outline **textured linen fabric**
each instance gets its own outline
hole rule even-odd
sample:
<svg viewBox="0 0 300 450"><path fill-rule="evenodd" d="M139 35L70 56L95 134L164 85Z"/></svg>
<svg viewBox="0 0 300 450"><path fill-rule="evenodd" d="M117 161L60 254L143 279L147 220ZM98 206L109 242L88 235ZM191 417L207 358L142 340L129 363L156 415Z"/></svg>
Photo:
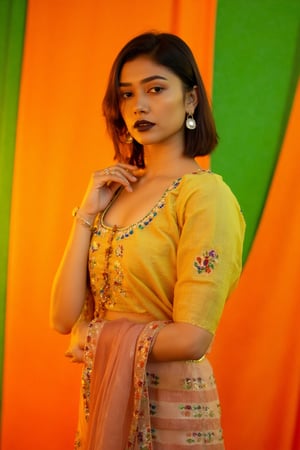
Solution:
<svg viewBox="0 0 300 450"><path fill-rule="evenodd" d="M230 189L220 176L209 171L199 170L194 173L187 174L173 181L147 215L137 222L127 227L113 227L105 225L105 210L97 219L90 246L89 263L90 284L95 303L96 317L102 317L105 310L150 314L157 320L170 320L194 324L214 333L218 324L226 299L236 284L240 274L242 265L242 249L245 227L244 219L237 201Z"/></svg>

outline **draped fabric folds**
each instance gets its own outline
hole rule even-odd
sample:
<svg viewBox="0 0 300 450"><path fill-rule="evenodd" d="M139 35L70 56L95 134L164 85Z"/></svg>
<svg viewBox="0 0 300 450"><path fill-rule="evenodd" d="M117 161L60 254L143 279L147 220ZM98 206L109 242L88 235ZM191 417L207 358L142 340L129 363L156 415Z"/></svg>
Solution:
<svg viewBox="0 0 300 450"><path fill-rule="evenodd" d="M1 2L18 6L17 25L11 28L8 47L18 46L10 71L16 82L11 89L13 96L0 111L0 168L1 222L0 302L3 325L5 320L5 342L0 333L1 345L5 345L1 450L64 450L72 447L76 428L81 367L71 364L63 356L69 340L49 329L48 315L51 284L69 232L73 207L79 204L91 172L112 163L112 146L107 136L101 114L101 103L110 67L117 51L129 39L138 33L152 29L176 33L188 42L196 56L210 97L223 106L217 110L217 115L226 112L227 96L221 98L225 80L221 80L222 65L214 64L215 48L228 53L227 40L222 46L215 28L221 26L225 9L229 15L245 7L239 1L211 0L154 0L150 3L116 1L28 0L26 17L26 1ZM290 87L291 102L286 104L283 130L278 135L278 154L267 171L272 174L267 184L268 191L260 223L247 260L239 287L227 304L211 355L221 397L226 450L300 450L299 417L300 343L298 328L300 284L298 274L300 208L298 200L300 97L299 85L295 93ZM230 166L233 174L251 167L254 159L260 161L250 140L248 146L236 148L213 161L213 169L219 173ZM240 111L232 111L221 138L228 142L238 127ZM257 200L257 191L250 188L242 194L247 201L245 215ZM242 175L234 178L233 191L239 190L244 179ZM296 1L286 0L286 10L297 12ZM5 77L1 66L0 76L7 90L13 78ZM258 15L269 0L256 1ZM238 164L243 154L250 160L251 164ZM3 129L10 130L10 142L3 138ZM244 107L251 111L251 100L247 96ZM257 116L254 110L250 116L255 128ZM18 90L21 59L22 63L20 94ZM22 53L24 23L26 23L23 58ZM232 94L243 97L243 92L231 90ZM225 180L230 184L230 173Z"/></svg>
<svg viewBox="0 0 300 450"><path fill-rule="evenodd" d="M2 371L4 339L4 330L6 303L6 286L10 214L12 182L14 158L19 87L23 44L23 39L26 5L26 0L2 0L0 4L0 113L0 202L1 206L0 225L0 246L1 250L0 257L0 386L2 386Z"/></svg>

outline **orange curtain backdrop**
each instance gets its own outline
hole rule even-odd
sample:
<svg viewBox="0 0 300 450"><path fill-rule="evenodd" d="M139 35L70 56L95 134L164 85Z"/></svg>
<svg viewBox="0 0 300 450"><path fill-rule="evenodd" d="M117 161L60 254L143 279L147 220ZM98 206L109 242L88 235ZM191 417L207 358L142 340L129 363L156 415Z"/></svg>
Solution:
<svg viewBox="0 0 300 450"><path fill-rule="evenodd" d="M100 106L110 67L116 53L128 39L141 32L153 29L178 33L194 48L206 81L211 90L213 47L216 1L190 1L152 0L150 4L137 1L126 2L122 0L107 2L96 0L81 1L77 0L29 0L28 8L18 123L11 222L6 327L1 450L65 450L72 447L76 425L80 375L80 367L73 365L63 357L69 337L61 337L49 329L48 316L51 284L66 241L71 222L71 210L80 201L92 171L111 163L112 147L105 133Z"/></svg>
<svg viewBox="0 0 300 450"><path fill-rule="evenodd" d="M224 431L229 450L300 450L300 413L299 409L300 391L300 347L299 328L300 306L299 298L300 288L299 268L300 240L299 228L300 220L300 209L299 202L300 194L299 171L300 163L299 140L300 108L300 82L297 89L284 142L262 219L238 289L228 303L216 339L211 357L217 376L223 407Z"/></svg>

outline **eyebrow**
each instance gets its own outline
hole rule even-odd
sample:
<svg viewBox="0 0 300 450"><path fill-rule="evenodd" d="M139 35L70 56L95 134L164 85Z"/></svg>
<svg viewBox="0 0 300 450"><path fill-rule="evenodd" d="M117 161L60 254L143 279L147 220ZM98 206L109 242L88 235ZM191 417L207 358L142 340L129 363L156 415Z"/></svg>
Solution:
<svg viewBox="0 0 300 450"><path fill-rule="evenodd" d="M154 80L159 79L167 81L167 78L159 75L154 75L145 78L141 80L141 83L144 84ZM131 86L133 84L129 82L120 82L119 85L119 87Z"/></svg>

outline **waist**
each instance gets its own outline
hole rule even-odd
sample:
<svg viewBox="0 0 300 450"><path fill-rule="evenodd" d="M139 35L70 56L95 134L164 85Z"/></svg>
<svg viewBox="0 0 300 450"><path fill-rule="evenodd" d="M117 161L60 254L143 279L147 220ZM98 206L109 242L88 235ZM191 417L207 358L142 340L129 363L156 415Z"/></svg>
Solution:
<svg viewBox="0 0 300 450"><path fill-rule="evenodd" d="M146 323L157 320L157 318L156 318L150 314L146 313L138 313L124 312L120 312L107 310L103 313L102 318L105 320L111 321L116 320L122 319L127 319L134 322L141 323Z"/></svg>

